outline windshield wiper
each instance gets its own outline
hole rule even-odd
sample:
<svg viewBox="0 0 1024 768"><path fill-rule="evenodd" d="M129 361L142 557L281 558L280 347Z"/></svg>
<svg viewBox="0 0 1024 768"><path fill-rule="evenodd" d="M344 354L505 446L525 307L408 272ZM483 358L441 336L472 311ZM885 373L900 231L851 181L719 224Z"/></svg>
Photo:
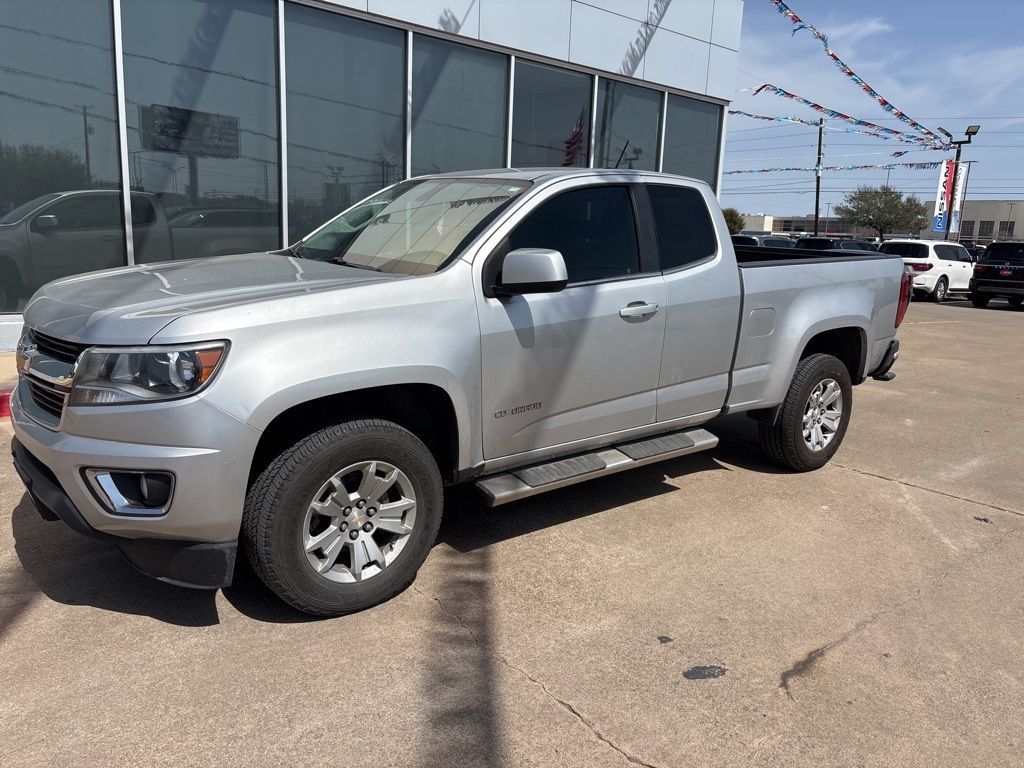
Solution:
<svg viewBox="0 0 1024 768"><path fill-rule="evenodd" d="M347 261L341 256L336 256L329 259L333 263L354 268L378 272L384 272L380 268L369 265L360 264Z"/></svg>

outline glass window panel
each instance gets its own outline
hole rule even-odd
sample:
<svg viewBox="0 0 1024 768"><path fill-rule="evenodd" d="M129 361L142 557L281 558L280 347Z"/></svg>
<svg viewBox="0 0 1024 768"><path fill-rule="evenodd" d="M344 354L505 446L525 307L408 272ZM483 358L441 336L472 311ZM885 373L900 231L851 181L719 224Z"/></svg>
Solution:
<svg viewBox="0 0 1024 768"><path fill-rule="evenodd" d="M18 311L41 284L70 274L125 265L116 102L113 73L112 24L110 0L81 0L72 4L58 0L5 0L0 18L0 302L0 311ZM57 219L56 226L37 226L37 218L61 211L66 224Z"/></svg>
<svg viewBox="0 0 1024 768"><path fill-rule="evenodd" d="M386 186L401 180L404 174L404 103L405 35L402 31L299 5L286 4L285 15L288 134L288 180L289 242L297 241L342 210Z"/></svg>
<svg viewBox="0 0 1024 768"><path fill-rule="evenodd" d="M412 170L414 175L505 166L508 60L506 56L423 36L416 36L413 43Z"/></svg>
<svg viewBox="0 0 1024 768"><path fill-rule="evenodd" d="M657 148L661 94L654 90L602 78L599 82L596 126L595 167L655 170L657 163Z"/></svg>
<svg viewBox="0 0 1024 768"><path fill-rule="evenodd" d="M545 248L559 251L565 261L569 282L576 282L617 277L639 272L639 251L632 202L628 188L624 186L601 186L568 191L545 202L520 223L509 236L509 250L524 248Z"/></svg>
<svg viewBox="0 0 1024 768"><path fill-rule="evenodd" d="M131 187L151 200L159 219L154 225L132 228L137 263L272 249L280 246L279 210L276 33L276 3L272 0L134 0L123 4L124 64ZM220 224L196 227L194 213L216 214ZM249 210L267 212L263 225L255 226L240 213Z"/></svg>
<svg viewBox="0 0 1024 768"><path fill-rule="evenodd" d="M715 253L717 246L714 227L702 195L696 189L663 185L648 185L647 189L655 221L661 266L663 270L670 270L705 258Z"/></svg>
<svg viewBox="0 0 1024 768"><path fill-rule="evenodd" d="M591 87L592 80L590 76L517 60L514 84L512 135L512 165L521 167L588 166Z"/></svg>
<svg viewBox="0 0 1024 768"><path fill-rule="evenodd" d="M721 106L669 94L665 132L665 144L662 170L703 180L714 186L717 180L718 157L720 142Z"/></svg>

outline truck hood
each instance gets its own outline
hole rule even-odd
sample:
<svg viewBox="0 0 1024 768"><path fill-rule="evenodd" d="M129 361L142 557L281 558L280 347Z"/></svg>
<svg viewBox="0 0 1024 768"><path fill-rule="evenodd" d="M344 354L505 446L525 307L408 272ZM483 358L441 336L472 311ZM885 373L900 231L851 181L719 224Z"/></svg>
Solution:
<svg viewBox="0 0 1024 768"><path fill-rule="evenodd" d="M144 344L169 323L183 315L258 301L399 279L403 277L294 257L281 252L270 252L168 262L89 273L52 282L42 287L23 311L27 327L65 340L93 344Z"/></svg>

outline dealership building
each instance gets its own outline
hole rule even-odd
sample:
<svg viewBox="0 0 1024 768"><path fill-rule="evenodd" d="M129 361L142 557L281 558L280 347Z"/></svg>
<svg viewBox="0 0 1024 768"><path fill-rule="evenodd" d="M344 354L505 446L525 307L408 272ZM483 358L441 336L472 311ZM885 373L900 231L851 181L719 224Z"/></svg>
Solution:
<svg viewBox="0 0 1024 768"><path fill-rule="evenodd" d="M278 248L299 238L353 202L403 178L428 173L513 166L617 167L672 172L704 179L718 189L726 106L733 93L743 0L302 0L6 0L0 30L0 348L11 348L20 328L20 312L39 285L59 277L124 265Z"/></svg>

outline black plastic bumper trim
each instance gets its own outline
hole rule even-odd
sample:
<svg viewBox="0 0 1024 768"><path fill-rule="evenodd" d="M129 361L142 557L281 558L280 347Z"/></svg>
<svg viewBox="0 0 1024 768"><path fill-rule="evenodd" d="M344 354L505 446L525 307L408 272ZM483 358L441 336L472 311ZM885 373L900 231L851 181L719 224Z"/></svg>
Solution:
<svg viewBox="0 0 1024 768"><path fill-rule="evenodd" d="M11 447L15 468L28 490L40 514L44 519L53 521L60 520L77 533L96 539L114 543L131 565L144 574L159 580L186 587L212 589L230 586L232 579L237 551L237 540L222 542L201 542L165 539L144 538L132 539L96 530L87 522L51 471L14 437Z"/></svg>

